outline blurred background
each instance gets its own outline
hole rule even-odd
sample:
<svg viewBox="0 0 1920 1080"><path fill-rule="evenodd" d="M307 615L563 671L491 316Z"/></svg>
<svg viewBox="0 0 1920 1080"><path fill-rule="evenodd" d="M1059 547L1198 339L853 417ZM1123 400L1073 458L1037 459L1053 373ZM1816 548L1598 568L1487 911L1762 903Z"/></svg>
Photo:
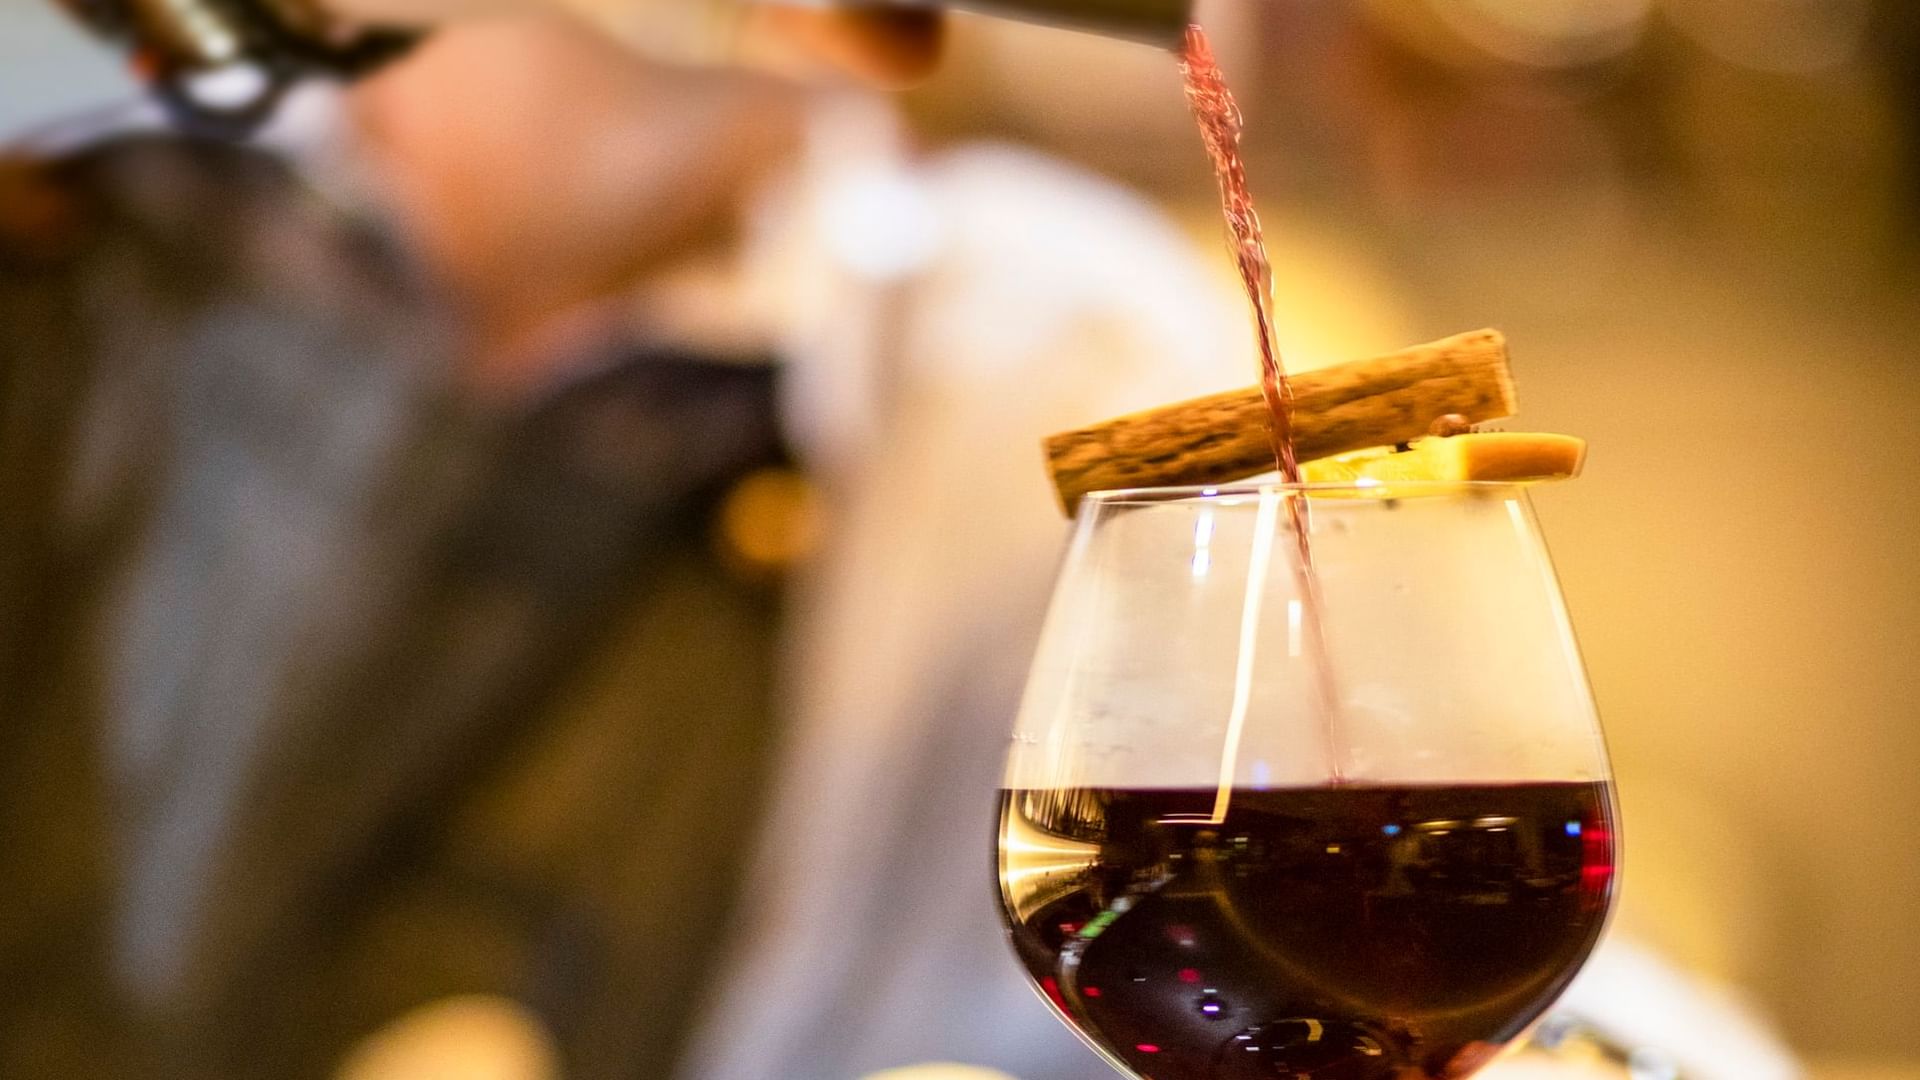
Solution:
<svg viewBox="0 0 1920 1080"><path fill-rule="evenodd" d="M1593 444L1586 477L1537 496L1612 743L1628 828L1624 929L1747 998L1805 1055L1819 1080L1920 1079L1920 1009L1920 595L1920 498L1906 476L1920 430L1920 9L1896 0L1277 0L1209 5L1203 11L1246 114L1250 172L1273 248L1286 344L1295 365L1314 366L1492 324L1513 341L1524 412L1511 427L1579 433ZM1166 57L1079 35L967 19L956 28L953 63L905 102L915 130L929 145L981 137L1030 143L1143 191L1178 220L1230 290L1207 169ZM133 92L115 62L39 0L0 0L0 140Z"/></svg>

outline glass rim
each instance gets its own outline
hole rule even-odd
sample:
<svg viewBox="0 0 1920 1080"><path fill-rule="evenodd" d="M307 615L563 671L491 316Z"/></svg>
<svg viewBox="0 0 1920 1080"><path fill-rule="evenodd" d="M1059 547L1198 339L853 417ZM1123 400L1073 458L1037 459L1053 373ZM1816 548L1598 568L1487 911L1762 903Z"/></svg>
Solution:
<svg viewBox="0 0 1920 1080"><path fill-rule="evenodd" d="M1271 494L1335 495L1344 494L1390 501L1398 492L1411 496L1437 496L1451 494L1491 494L1504 491L1523 492L1539 481L1529 480L1384 480L1362 478L1348 481L1287 483L1282 481L1260 482L1242 481L1224 484L1122 488L1089 492L1079 499L1082 506L1160 505L1182 503L1239 505L1225 500L1248 500Z"/></svg>

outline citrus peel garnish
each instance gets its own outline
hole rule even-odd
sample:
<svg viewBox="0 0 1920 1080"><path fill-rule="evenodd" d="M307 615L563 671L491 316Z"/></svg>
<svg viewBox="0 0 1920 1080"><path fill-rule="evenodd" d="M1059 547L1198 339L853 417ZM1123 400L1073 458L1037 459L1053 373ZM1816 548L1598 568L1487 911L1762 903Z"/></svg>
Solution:
<svg viewBox="0 0 1920 1080"><path fill-rule="evenodd" d="M1553 433L1478 432L1415 440L1404 450L1383 446L1304 463L1303 478L1312 483L1352 483L1359 480L1451 482L1491 481L1510 482L1537 482L1577 477L1585 460L1586 442L1577 437Z"/></svg>

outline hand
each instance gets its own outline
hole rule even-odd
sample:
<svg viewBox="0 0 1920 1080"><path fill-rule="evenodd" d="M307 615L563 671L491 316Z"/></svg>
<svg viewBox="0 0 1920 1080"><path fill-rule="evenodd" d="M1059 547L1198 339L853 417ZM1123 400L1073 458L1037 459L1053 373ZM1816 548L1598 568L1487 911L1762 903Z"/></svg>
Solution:
<svg viewBox="0 0 1920 1080"><path fill-rule="evenodd" d="M770 4L757 8L749 21L749 33L766 40L782 41L793 50L821 64L882 88L900 88L924 79L939 63L945 36L945 19L940 11L925 9L891 9L867 7L853 9L798 7Z"/></svg>
<svg viewBox="0 0 1920 1080"><path fill-rule="evenodd" d="M1491 1064L1478 1076L1478 1080L1624 1080L1627 1074L1624 1070L1599 1062L1565 1061L1556 1060L1537 1053L1527 1052L1504 1058Z"/></svg>
<svg viewBox="0 0 1920 1080"><path fill-rule="evenodd" d="M837 72L880 87L899 88L925 78L939 62L945 35L945 17L938 9L864 5L846 8L784 0L706 0L711 3L739 3L744 11L742 50L750 57L790 70ZM563 10L615 38L645 44L653 32L672 37L674 25L686 23L685 12L663 12L663 7L699 3L703 0L319 0L327 11L362 22L402 26L429 26L471 19Z"/></svg>
<svg viewBox="0 0 1920 1080"><path fill-rule="evenodd" d="M933 1063L886 1070L866 1076L861 1080L1015 1080L1015 1078L994 1069L949 1063Z"/></svg>

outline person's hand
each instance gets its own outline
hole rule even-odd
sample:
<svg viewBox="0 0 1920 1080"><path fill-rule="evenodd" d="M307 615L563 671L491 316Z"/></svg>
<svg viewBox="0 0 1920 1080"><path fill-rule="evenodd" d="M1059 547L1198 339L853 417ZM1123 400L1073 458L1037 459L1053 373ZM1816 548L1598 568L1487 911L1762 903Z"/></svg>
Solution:
<svg viewBox="0 0 1920 1080"><path fill-rule="evenodd" d="M764 41L777 42L814 62L878 86L896 88L916 83L932 72L940 59L945 35L945 18L938 10L861 7L856 9L801 7L768 4L755 10L749 21L748 33Z"/></svg>
<svg viewBox="0 0 1920 1080"><path fill-rule="evenodd" d="M1501 1059L1489 1065L1479 1076L1480 1080L1625 1080L1626 1072L1617 1067L1598 1062L1556 1060L1535 1052L1527 1052Z"/></svg>
<svg viewBox="0 0 1920 1080"><path fill-rule="evenodd" d="M861 1080L1015 1080L1015 1078L997 1070L981 1067L949 1063L933 1063L886 1070L866 1076Z"/></svg>
<svg viewBox="0 0 1920 1080"><path fill-rule="evenodd" d="M704 14L724 4L740 6L739 38L733 50L737 59L805 73L835 72L881 87L898 88L925 78L939 62L945 36L946 18L938 9L917 7L847 6L776 0L318 0L327 11L365 23L421 27L484 18L556 11L568 13L612 38L645 51L663 46L672 53L674 39L691 31L699 37L708 23Z"/></svg>

